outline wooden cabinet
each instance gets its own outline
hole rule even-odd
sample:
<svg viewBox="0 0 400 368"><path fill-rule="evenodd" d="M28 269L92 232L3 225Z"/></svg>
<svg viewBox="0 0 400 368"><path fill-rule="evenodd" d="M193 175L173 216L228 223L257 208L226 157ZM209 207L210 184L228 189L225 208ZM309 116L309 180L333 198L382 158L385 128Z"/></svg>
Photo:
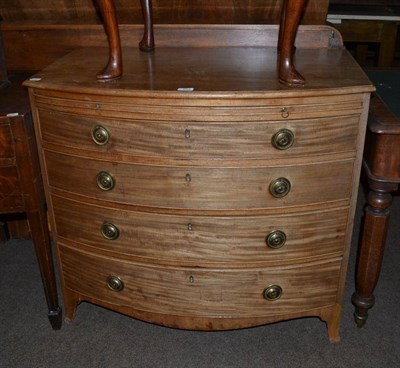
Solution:
<svg viewBox="0 0 400 368"><path fill-rule="evenodd" d="M144 54L134 48L125 50L125 75L119 80L106 83L96 81L95 76L107 54L105 49L78 50L58 61L28 81L47 196L58 250L67 318L73 319L78 302L87 301L151 322L179 328L210 330L239 328L307 316L316 316L327 322L330 341L337 341L342 298L355 206L371 84L347 52L341 48L299 48L296 53L298 68L306 76L307 86L297 89L281 86L277 80L275 48L227 47L217 48L183 47L177 48L159 47L154 54Z"/></svg>

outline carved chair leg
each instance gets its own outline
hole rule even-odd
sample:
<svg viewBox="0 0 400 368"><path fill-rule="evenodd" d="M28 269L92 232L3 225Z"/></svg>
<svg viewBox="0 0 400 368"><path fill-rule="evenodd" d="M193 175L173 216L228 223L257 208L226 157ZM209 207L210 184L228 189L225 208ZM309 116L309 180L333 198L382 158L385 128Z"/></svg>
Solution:
<svg viewBox="0 0 400 368"><path fill-rule="evenodd" d="M356 279L356 291L352 297L352 302L356 308L354 313L355 321L360 328L364 325L368 317L368 310L373 307L375 300L373 292L377 284L381 268L388 227L389 216L392 199L390 192L395 190L399 186L388 183L381 183L370 180L370 191L368 197L368 205L365 211L364 227L359 254Z"/></svg>
<svg viewBox="0 0 400 368"><path fill-rule="evenodd" d="M295 52L294 44L297 31L301 16L307 0L285 0L283 6L279 33L278 48L279 55L278 66L279 81L284 84L290 86L301 86L305 84L305 80L296 69L293 62L294 50Z"/></svg>
<svg viewBox="0 0 400 368"><path fill-rule="evenodd" d="M107 64L98 74L96 79L103 81L119 78L122 74L122 53L119 33L115 7L113 0L96 0L100 9L103 18L105 31L107 35L109 47L109 59Z"/></svg>
<svg viewBox="0 0 400 368"><path fill-rule="evenodd" d="M142 39L139 44L139 49L146 52L153 51L155 47L154 38L153 24L152 15L152 0L140 0L141 4L144 21L144 34Z"/></svg>

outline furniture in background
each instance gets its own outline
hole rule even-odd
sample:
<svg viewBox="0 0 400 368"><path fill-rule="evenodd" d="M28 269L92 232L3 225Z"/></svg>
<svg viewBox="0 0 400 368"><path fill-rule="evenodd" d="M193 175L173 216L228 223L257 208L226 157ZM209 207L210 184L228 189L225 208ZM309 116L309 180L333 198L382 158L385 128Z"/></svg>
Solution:
<svg viewBox="0 0 400 368"><path fill-rule="evenodd" d="M0 90L7 87L9 83L8 77L6 69L5 56L3 50L2 36L0 31ZM0 221L0 242L4 242L7 240L8 236L6 225L3 221Z"/></svg>
<svg viewBox="0 0 400 368"><path fill-rule="evenodd" d="M306 4L305 0L284 0L282 4L278 42L278 77L280 82L289 86L304 86L305 80L296 69L294 63L295 40L300 20ZM97 0L101 12L103 17L104 25L108 40L109 50L109 54L108 61L105 67L97 74L97 78L102 81L112 80L121 77L123 72L121 44L114 0ZM149 52L154 51L155 47L153 24L152 0L140 0L144 21L144 31L142 39L139 43L139 47L141 51Z"/></svg>
<svg viewBox="0 0 400 368"><path fill-rule="evenodd" d="M368 205L365 212L364 226L358 258L356 281L356 290L351 299L356 308L354 316L359 328L364 325L367 319L369 309L373 307L375 300L373 293L378 281L383 258L389 223L390 208L392 201L392 192L399 190L400 180L400 119L394 115L380 97L380 85L378 85L376 95L372 98L371 105L365 154L364 159L364 169L368 178L369 192L367 199ZM383 90L381 95L384 100L387 93L399 97L399 86L400 72L381 71L377 73L386 78L390 82L386 86L388 90ZM377 81L382 79L377 76Z"/></svg>
<svg viewBox="0 0 400 368"><path fill-rule="evenodd" d="M5 57L4 53L3 42L1 32L0 33L0 90L6 87L9 83L6 67Z"/></svg>
<svg viewBox="0 0 400 368"><path fill-rule="evenodd" d="M6 85L0 89L0 215L6 215L24 212L27 217L39 267L49 311L48 316L53 329L59 329L61 325L61 310L58 304L58 299L47 219L45 208L45 201L31 115L27 92L21 85L23 78L13 77L7 77L5 65L0 65L1 79L7 81ZM0 62L5 60L0 49Z"/></svg>
<svg viewBox="0 0 400 368"><path fill-rule="evenodd" d="M0 2L0 18L3 20L0 27L3 32L5 50L7 57L8 70L14 72L36 72L70 52L81 47L103 47L107 41L98 13L91 0L82 0L77 7L77 0L57 0L58 6L54 6L54 0L33 1L29 0L19 0L17 6L11 2ZM159 34L164 37L164 29L175 23L177 29L180 25L189 23L198 27L199 31L206 25L212 24L222 27L230 24L245 25L279 24L283 0L259 1L248 0L232 1L192 1L158 0L153 2L154 29L158 48L162 46ZM143 17L139 0L118 0L117 13L121 42L124 47L136 47L143 34ZM329 0L308 0L301 24L312 25L325 24ZM176 47L186 43L185 36L181 31L180 37L173 35L177 42ZM209 38L205 40L204 46L213 45L215 36L211 33ZM224 37L230 38L227 33Z"/></svg>
<svg viewBox="0 0 400 368"><path fill-rule="evenodd" d="M330 341L339 341L339 323L358 187L370 93L374 88L357 64L343 47L340 35L331 26L300 27L296 55L297 64L308 80L302 89L293 89L279 83L276 71L278 26L240 26L167 27L157 35L163 44L155 53L143 53L136 47L125 51L125 67L129 72L110 83L101 83L94 78L108 54L107 49L81 49L62 58L25 82L29 88L46 195L60 266L67 320L73 319L79 302L86 301L147 321L177 328L207 330L235 329L302 317L318 317L327 323ZM209 42L212 33L214 45L208 47L198 46ZM175 47L183 33L185 44Z"/></svg>
<svg viewBox="0 0 400 368"><path fill-rule="evenodd" d="M330 4L328 12L327 20L335 26L340 32L345 42L351 42L357 44L355 56L360 65L365 65L368 51L368 44L378 44L378 49L377 66L381 68L388 68L392 66L393 59L395 50L398 27L400 20L400 4L395 1L345 1L332 0Z"/></svg>

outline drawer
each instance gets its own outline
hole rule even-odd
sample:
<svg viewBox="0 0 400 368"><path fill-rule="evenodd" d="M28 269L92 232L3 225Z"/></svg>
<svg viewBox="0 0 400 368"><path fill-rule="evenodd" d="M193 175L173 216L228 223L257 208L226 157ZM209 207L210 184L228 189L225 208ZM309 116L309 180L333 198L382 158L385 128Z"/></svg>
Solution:
<svg viewBox="0 0 400 368"><path fill-rule="evenodd" d="M1 164L2 159L10 159L15 157L13 142L13 139L10 126L9 124L4 124L0 123L0 166ZM1 118L0 121L1 123Z"/></svg>
<svg viewBox="0 0 400 368"><path fill-rule="evenodd" d="M104 153L116 153L140 156L185 158L258 159L303 156L355 151L358 131L359 115L303 120L244 122L197 123L192 121L182 122L173 120L169 122L140 121L121 119L108 119L92 116L81 116L45 110L40 110L39 114L43 140L58 145Z"/></svg>
<svg viewBox="0 0 400 368"><path fill-rule="evenodd" d="M9 167L0 167L0 210L2 213L13 212L24 209L24 202L21 190L17 168L14 166Z"/></svg>
<svg viewBox="0 0 400 368"><path fill-rule="evenodd" d="M45 158L49 183L51 187L94 198L143 206L162 208L210 210L240 210L304 205L341 200L347 200L350 196L353 165L353 160L331 162L324 164L316 164L276 167L198 168L193 167L150 166L110 162L72 156L46 151ZM270 191L271 184L277 180L282 184L281 178L285 178L287 188L292 187L285 197L275 198ZM116 183L111 190L102 190L95 184L99 175L103 176L103 182ZM284 189L286 185L278 185L279 189Z"/></svg>
<svg viewBox="0 0 400 368"><path fill-rule="evenodd" d="M140 92L135 96L79 94L63 92L35 90L35 106L40 110L49 110L57 112L72 113L81 116L96 116L100 118L127 119L135 119L148 122L198 122L202 123L215 122L262 122L276 120L280 121L341 116L360 114L363 107L363 101L361 95L355 93L339 95L312 97L308 96L294 97L294 93L284 93L279 97L268 98L265 93L251 93L247 94L231 92L213 96L209 94L187 93L169 91L167 95L153 94L142 97Z"/></svg>
<svg viewBox="0 0 400 368"><path fill-rule="evenodd" d="M151 312L172 315L195 317L238 318L270 316L303 311L332 305L336 303L337 290L339 279L341 260L337 259L316 263L305 263L300 265L275 268L209 269L144 265L73 250L61 244L60 253L64 282L66 288L99 301L121 306L131 307L142 312ZM278 285L283 292L278 300L268 300L262 295L270 285ZM108 285L109 276L119 278L123 284L122 291L113 291ZM275 295L267 294L271 297Z"/></svg>
<svg viewBox="0 0 400 368"><path fill-rule="evenodd" d="M311 213L302 213L294 215L249 216L179 216L120 210L95 206L62 198L54 195L52 201L58 236L62 239L85 244L98 249L151 259L161 262L178 262L182 264L222 264L269 263L297 262L301 259L315 259L319 257L341 256L343 250L347 219L347 208Z"/></svg>

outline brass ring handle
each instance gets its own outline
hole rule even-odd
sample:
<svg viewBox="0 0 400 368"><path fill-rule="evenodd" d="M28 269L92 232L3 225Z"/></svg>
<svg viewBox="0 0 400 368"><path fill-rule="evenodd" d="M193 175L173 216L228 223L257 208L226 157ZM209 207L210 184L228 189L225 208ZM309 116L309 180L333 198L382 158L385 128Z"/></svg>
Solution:
<svg viewBox="0 0 400 368"><path fill-rule="evenodd" d="M122 280L118 277L113 275L110 275L107 279L107 284L110 290L111 289L113 291L119 292L123 290L124 288L124 284Z"/></svg>
<svg viewBox="0 0 400 368"><path fill-rule="evenodd" d="M102 226L101 230L103 237L109 240L115 240L119 238L120 232L117 226L110 222L105 222Z"/></svg>
<svg viewBox="0 0 400 368"><path fill-rule="evenodd" d="M288 129L281 129L272 136L271 142L274 147L279 150L285 150L289 148L293 145L294 141L294 135L292 131Z"/></svg>
<svg viewBox="0 0 400 368"><path fill-rule="evenodd" d="M101 190L108 191L113 189L115 185L115 180L113 176L109 173L105 171L102 171L98 173L96 177L96 183L97 185Z"/></svg>
<svg viewBox="0 0 400 368"><path fill-rule="evenodd" d="M285 244L287 239L286 235L283 231L279 230L275 230L267 235L266 239L266 243L269 247L273 249L277 249L283 247Z"/></svg>
<svg viewBox="0 0 400 368"><path fill-rule="evenodd" d="M274 179L270 184L270 185L269 189L271 194L276 198L280 198L284 197L289 194L289 193L291 189L291 185L290 181L286 178L281 177L283 178Z"/></svg>
<svg viewBox="0 0 400 368"><path fill-rule="evenodd" d="M283 292L282 288L278 285L271 285L264 289L263 294L264 298L269 301L273 301L277 300L282 296Z"/></svg>
<svg viewBox="0 0 400 368"><path fill-rule="evenodd" d="M91 133L92 138L94 142L98 145L104 145L108 143L109 141L110 136L109 132L104 126L100 125L96 125L92 130Z"/></svg>
<svg viewBox="0 0 400 368"><path fill-rule="evenodd" d="M281 114L282 118L286 118L285 119L289 117L290 113L289 115L289 110L285 107L281 109Z"/></svg>

